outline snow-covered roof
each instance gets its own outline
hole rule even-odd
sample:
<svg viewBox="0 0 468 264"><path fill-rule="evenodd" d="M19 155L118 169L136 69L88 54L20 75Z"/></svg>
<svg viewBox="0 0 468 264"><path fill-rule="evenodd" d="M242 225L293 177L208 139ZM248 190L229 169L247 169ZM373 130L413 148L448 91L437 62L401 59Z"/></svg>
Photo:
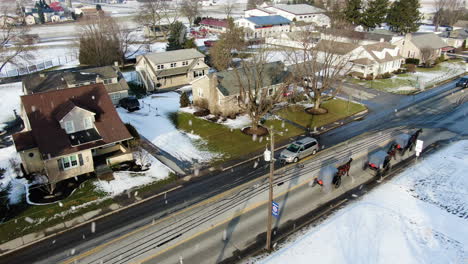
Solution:
<svg viewBox="0 0 468 264"><path fill-rule="evenodd" d="M280 4L273 7L274 8L282 10L295 15L311 14L318 13L324 13L325 11L326 10L317 7L305 4L301 4L291 5Z"/></svg>

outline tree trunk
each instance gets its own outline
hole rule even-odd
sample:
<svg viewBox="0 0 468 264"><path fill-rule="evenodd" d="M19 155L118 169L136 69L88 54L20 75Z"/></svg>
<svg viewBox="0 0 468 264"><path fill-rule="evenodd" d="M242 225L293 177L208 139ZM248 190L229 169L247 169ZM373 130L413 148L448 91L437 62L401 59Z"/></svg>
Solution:
<svg viewBox="0 0 468 264"><path fill-rule="evenodd" d="M316 92L313 99L314 107L313 109L316 110L320 109L321 103L321 95L317 95L317 94Z"/></svg>

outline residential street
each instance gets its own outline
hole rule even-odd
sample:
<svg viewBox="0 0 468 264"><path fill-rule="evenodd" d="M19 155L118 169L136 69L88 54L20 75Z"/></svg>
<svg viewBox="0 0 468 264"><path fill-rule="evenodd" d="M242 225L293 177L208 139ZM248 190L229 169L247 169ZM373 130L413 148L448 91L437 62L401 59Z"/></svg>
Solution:
<svg viewBox="0 0 468 264"><path fill-rule="evenodd" d="M155 219L157 220L235 187L264 175L268 169L262 162L255 170L252 161L243 165L221 173L215 173L193 180L181 188L167 195L156 198L105 218L96 221L96 230L92 234L90 225L77 228L0 258L0 263L26 263L34 259L36 263L53 263L67 259L72 255L78 255L150 223ZM461 122L466 119L467 104L461 104L466 96L451 82L435 89L413 96L398 96L382 93L368 100L361 101L369 106L370 113L364 120L346 125L321 135L319 141L326 149L366 132L379 131L390 128L404 127L417 128L443 128L459 135L466 135L468 130L468 122ZM181 222L185 217L172 218L184 229L178 234L176 229L171 227L173 233L157 240L166 246L183 240L189 237L190 232L195 233L212 223L225 219L226 215L220 214L229 209L230 215L236 207L230 203L226 203L223 208L213 207L204 207L203 210L210 210L218 214L210 214L202 211L200 216L189 223ZM289 167L283 177L290 176L290 184L284 184L281 188L298 184L294 191L298 193L295 199L307 194L307 185L300 186L299 178L291 176L295 174L301 175L320 168L320 161L339 155L344 158L346 152L336 152L330 153L325 151L316 158L306 161L304 170L299 170L295 167ZM366 143L358 144L352 139L349 144L357 149L349 147L346 151L353 154L365 154L385 140L374 138L374 143L364 137ZM237 202L247 209L247 203L262 201L261 196L256 196L250 201L246 200L249 196L242 195ZM252 193L261 192L266 185L257 184ZM370 133L368 137L380 137L379 133ZM231 249L225 248L226 256L232 253ZM294 205L287 214L292 217ZM117 260L103 263L123 263ZM154 247L156 242L152 240L150 248ZM193 209L186 209L185 213L190 213ZM171 224L164 221L159 223L164 225ZM437 140L437 133L431 140ZM388 135L388 129L382 136ZM168 238L171 243L164 243ZM410 106L416 102L418 106ZM216 221L210 217L218 217ZM259 220L263 216L258 214ZM119 259L120 254L114 256ZM453 135L449 133L445 137ZM219 244L219 240L213 242ZM253 219L248 221L257 221Z"/></svg>

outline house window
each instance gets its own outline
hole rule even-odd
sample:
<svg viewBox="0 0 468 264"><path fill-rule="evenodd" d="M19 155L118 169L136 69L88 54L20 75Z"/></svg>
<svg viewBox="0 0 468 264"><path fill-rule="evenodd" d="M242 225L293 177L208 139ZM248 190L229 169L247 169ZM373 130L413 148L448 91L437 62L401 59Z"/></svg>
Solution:
<svg viewBox="0 0 468 264"><path fill-rule="evenodd" d="M176 67L177 63L171 63L170 66L172 68Z"/></svg>
<svg viewBox="0 0 468 264"><path fill-rule="evenodd" d="M78 159L77 155L73 155L65 157L64 157L60 159L62 166L63 170L65 170L73 168L78 166Z"/></svg>
<svg viewBox="0 0 468 264"><path fill-rule="evenodd" d="M157 69L164 69L164 65L157 65Z"/></svg>
<svg viewBox="0 0 468 264"><path fill-rule="evenodd" d="M120 99L120 93L114 93L110 94L112 101L116 101Z"/></svg>
<svg viewBox="0 0 468 264"><path fill-rule="evenodd" d="M269 88L268 91L268 96L271 96L273 93L273 88Z"/></svg>
<svg viewBox="0 0 468 264"><path fill-rule="evenodd" d="M199 77L204 75L204 70L200 71L194 71L194 75L195 79L197 77Z"/></svg>
<svg viewBox="0 0 468 264"><path fill-rule="evenodd" d="M104 79L104 84L108 84L112 83L112 79Z"/></svg>
<svg viewBox="0 0 468 264"><path fill-rule="evenodd" d="M182 64L182 66L187 66L188 65L188 61L183 61Z"/></svg>
<svg viewBox="0 0 468 264"><path fill-rule="evenodd" d="M85 129L89 129L93 128L92 117L85 117L84 120L84 125Z"/></svg>
<svg viewBox="0 0 468 264"><path fill-rule="evenodd" d="M73 121L66 121L64 124L67 135L68 134L75 132Z"/></svg>

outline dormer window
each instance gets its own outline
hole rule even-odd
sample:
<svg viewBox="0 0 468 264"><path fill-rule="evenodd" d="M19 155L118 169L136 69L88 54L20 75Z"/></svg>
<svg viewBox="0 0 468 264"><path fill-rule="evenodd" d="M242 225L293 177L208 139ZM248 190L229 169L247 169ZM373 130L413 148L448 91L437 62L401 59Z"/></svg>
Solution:
<svg viewBox="0 0 468 264"><path fill-rule="evenodd" d="M67 134L70 134L75 132L73 121L67 121L63 124L65 125L65 129Z"/></svg>
<svg viewBox="0 0 468 264"><path fill-rule="evenodd" d="M84 120L84 128L87 129L92 129L93 127L92 117L85 117Z"/></svg>

